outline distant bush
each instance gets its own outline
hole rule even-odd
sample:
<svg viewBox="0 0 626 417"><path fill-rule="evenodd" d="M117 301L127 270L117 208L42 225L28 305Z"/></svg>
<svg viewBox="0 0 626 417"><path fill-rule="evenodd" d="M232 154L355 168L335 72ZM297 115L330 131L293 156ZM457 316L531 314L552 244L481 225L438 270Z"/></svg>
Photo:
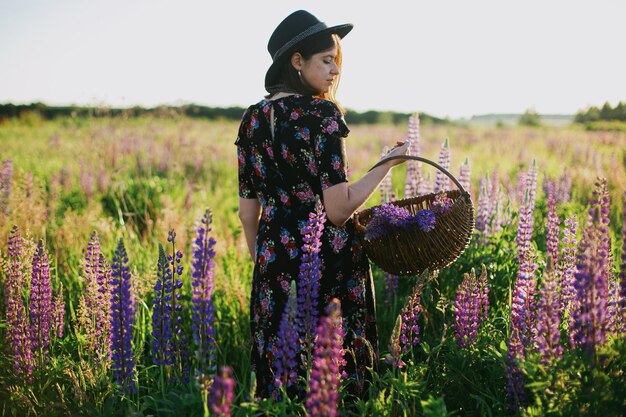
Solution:
<svg viewBox="0 0 626 417"><path fill-rule="evenodd" d="M541 121L540 116L534 109L528 109L519 117L518 124L521 126L525 126L536 127L541 125Z"/></svg>

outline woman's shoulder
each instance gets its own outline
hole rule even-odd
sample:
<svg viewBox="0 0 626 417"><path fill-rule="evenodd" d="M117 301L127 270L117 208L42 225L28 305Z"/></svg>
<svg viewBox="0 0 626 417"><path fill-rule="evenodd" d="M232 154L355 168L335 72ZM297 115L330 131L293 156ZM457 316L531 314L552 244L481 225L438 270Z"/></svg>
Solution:
<svg viewBox="0 0 626 417"><path fill-rule="evenodd" d="M323 119L331 117L341 119L343 115L335 103L329 100L324 99L309 95L292 95L277 101L278 107L282 108L285 112L290 114L293 112L311 116L315 118Z"/></svg>

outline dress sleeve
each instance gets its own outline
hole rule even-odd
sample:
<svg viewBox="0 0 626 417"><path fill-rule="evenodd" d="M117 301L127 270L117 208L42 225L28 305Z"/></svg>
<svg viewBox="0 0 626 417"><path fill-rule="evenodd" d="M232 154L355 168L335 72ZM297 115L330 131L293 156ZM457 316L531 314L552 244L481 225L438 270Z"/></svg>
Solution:
<svg viewBox="0 0 626 417"><path fill-rule="evenodd" d="M251 128L254 129L254 120L251 120L251 113L249 108L243 115L235 145L237 146L238 172L239 196L242 198L252 199L257 197L252 181L252 171L251 162L249 156L250 148L251 144L249 139L251 135Z"/></svg>
<svg viewBox="0 0 626 417"><path fill-rule="evenodd" d="M237 146L238 170L239 197L248 199L257 198L257 196L252 183L250 170L249 167L250 162L247 156L246 150L240 145Z"/></svg>
<svg viewBox="0 0 626 417"><path fill-rule="evenodd" d="M326 189L334 185L347 181L347 164L345 156L345 139L348 135L349 131L341 114L335 105L325 100L320 115L320 119L319 133L315 139L315 154L318 164L318 170L322 190Z"/></svg>

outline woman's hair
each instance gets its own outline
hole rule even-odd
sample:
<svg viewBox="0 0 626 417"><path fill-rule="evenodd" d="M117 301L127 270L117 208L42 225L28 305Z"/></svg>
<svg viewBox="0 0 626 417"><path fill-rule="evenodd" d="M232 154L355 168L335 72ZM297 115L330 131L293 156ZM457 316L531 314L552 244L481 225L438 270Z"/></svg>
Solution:
<svg viewBox="0 0 626 417"><path fill-rule="evenodd" d="M297 71L291 63L291 56L297 52L306 60L310 59L313 55L327 50L335 46L337 47L337 54L335 60L336 65L341 69L342 59L340 39L339 35L324 33L317 36L313 36L299 44L290 53L286 54L286 58L281 67L279 75L276 83L293 91L305 95L311 95L331 101L344 113L344 109L340 105L335 97L338 86L340 80L341 70L337 76L327 92L323 93L314 90L308 85L304 83ZM276 93L271 93L265 98L269 98Z"/></svg>

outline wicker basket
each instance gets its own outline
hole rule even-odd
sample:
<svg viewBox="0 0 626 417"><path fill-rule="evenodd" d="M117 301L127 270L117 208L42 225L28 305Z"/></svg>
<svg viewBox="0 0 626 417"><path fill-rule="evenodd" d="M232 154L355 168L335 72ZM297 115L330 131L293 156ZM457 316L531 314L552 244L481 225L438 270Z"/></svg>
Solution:
<svg viewBox="0 0 626 417"><path fill-rule="evenodd" d="M355 214L354 220L357 233L370 260L386 272L396 275L418 275L426 269L437 270L452 264L462 254L469 244L472 235L474 224L474 210L470 195L461 185L456 178L441 166L425 158L415 156L405 155L386 158L375 165L371 170L389 160L396 159L416 160L432 165L441 171L453 181L459 190L446 191L447 196L453 200L452 205L448 211L438 216L434 229L428 232L424 232L416 225L393 234L383 236L370 240L364 238L365 229L373 214L374 206ZM434 201L436 194L432 193L426 195L400 200L390 203L405 209L413 214L423 209L429 209Z"/></svg>

